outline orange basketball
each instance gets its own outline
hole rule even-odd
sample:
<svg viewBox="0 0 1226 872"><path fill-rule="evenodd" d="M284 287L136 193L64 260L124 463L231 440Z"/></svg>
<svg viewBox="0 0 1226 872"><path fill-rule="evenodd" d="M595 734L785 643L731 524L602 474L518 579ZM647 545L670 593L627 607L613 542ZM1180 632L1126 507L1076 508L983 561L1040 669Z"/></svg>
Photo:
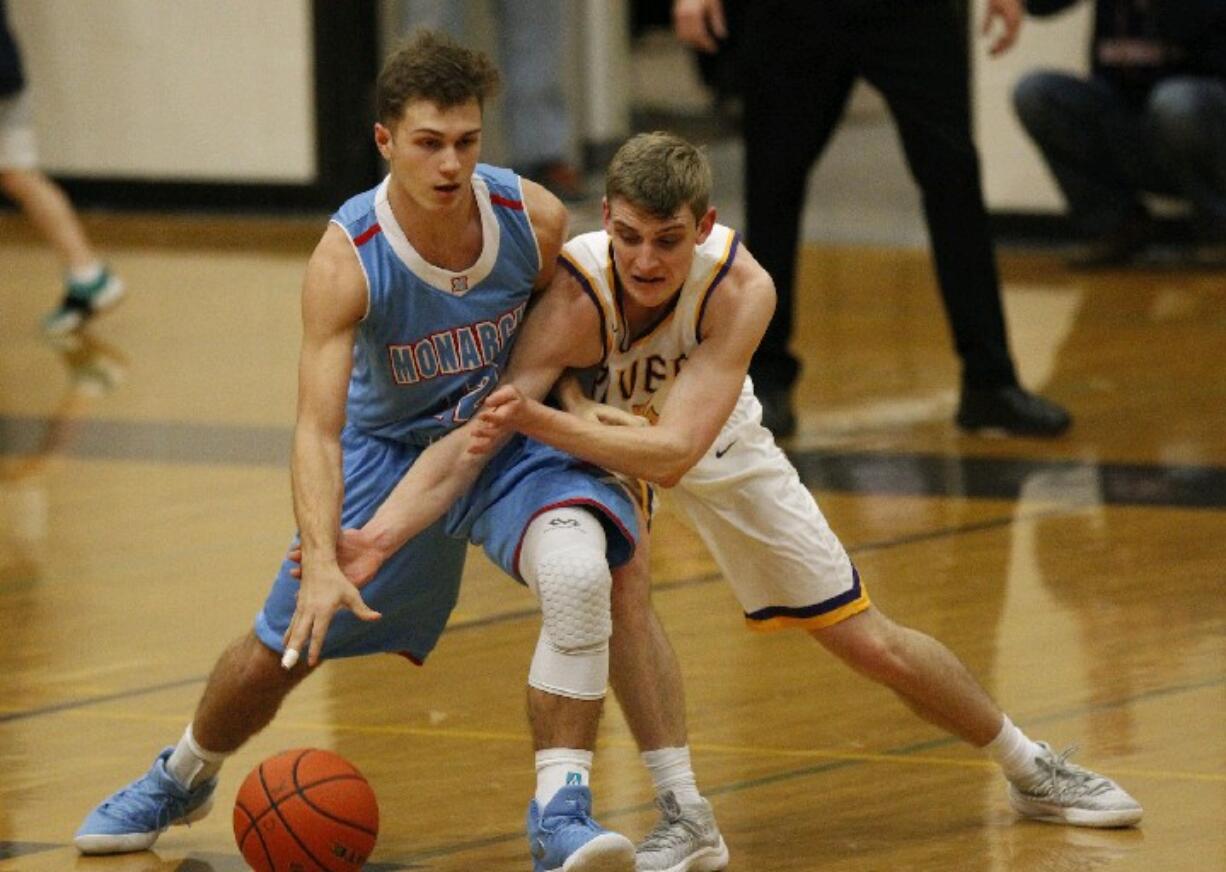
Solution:
<svg viewBox="0 0 1226 872"><path fill-rule="evenodd" d="M378 828L378 809L374 792L359 770L334 752L317 749L288 750L267 759L250 772L239 789L234 808L233 825L236 841L247 863L257 872L348 872L361 869L375 846Z"/></svg>

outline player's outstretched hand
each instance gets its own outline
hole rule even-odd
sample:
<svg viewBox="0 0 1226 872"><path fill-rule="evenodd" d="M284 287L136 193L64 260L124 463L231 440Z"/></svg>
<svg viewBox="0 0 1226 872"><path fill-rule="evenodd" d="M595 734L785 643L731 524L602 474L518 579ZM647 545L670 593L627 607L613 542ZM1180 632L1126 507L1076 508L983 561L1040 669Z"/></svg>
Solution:
<svg viewBox="0 0 1226 872"><path fill-rule="evenodd" d="M337 562L345 577L355 586L360 589L372 579L387 557L376 544L374 537L363 529L346 528L342 530L337 542ZM295 578L302 579L302 555L301 546L291 548L286 558L296 564L291 570L291 575Z"/></svg>
<svg viewBox="0 0 1226 872"><path fill-rule="evenodd" d="M468 452L474 454L488 454L500 447L508 436L515 431L519 419L529 402L522 392L515 385L504 385L491 392L483 401L469 438Z"/></svg>
<svg viewBox="0 0 1226 872"><path fill-rule="evenodd" d="M364 602L357 587L346 578L339 566L332 564L310 567L303 573L293 616L283 639L285 651L281 664L287 669L293 669L305 647L308 651L308 666L317 666L327 631L335 614L346 607L360 619L366 621L378 620L381 616Z"/></svg>

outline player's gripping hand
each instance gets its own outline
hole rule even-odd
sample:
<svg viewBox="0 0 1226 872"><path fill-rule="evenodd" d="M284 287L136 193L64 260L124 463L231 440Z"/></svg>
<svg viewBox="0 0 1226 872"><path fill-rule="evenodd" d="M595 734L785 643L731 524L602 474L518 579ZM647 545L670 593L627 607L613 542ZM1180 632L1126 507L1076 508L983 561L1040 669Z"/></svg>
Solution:
<svg viewBox="0 0 1226 872"><path fill-rule="evenodd" d="M524 414L528 412L531 402L515 385L504 385L491 392L483 401L470 434L467 452L480 455L491 453L502 445L509 436L515 432Z"/></svg>
<svg viewBox="0 0 1226 872"><path fill-rule="evenodd" d="M615 426L643 427L651 425L649 421L643 417L613 406L584 398L569 405L567 410L587 420L606 425Z"/></svg>
<svg viewBox="0 0 1226 872"><path fill-rule="evenodd" d="M370 621L377 620L382 616L364 603L357 587L345 577L339 566L333 562L322 562L316 565L303 565L294 615L283 638L286 650L281 663L287 669L292 669L305 647L308 651L308 666L317 666L327 632L334 615L343 608L348 608L361 620Z"/></svg>
<svg viewBox="0 0 1226 872"><path fill-rule="evenodd" d="M347 579L359 589L365 586L374 576L388 555L376 544L375 537L360 528L348 528L341 531L336 543L337 563ZM298 565L290 569L292 577L302 579L302 552L299 546L291 549L287 554L287 559Z"/></svg>

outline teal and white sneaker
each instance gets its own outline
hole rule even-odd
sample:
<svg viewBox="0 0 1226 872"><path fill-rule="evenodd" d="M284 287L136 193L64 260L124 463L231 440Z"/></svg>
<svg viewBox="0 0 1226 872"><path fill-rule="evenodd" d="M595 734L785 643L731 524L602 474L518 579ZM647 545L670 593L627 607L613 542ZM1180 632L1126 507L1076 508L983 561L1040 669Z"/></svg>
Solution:
<svg viewBox="0 0 1226 872"><path fill-rule="evenodd" d="M1137 801L1110 779L1068 762L1068 758L1076 749L1071 747L1057 755L1046 742L1037 742L1044 752L1034 760L1044 772L1044 778L1036 785L1025 787L1009 782L1008 793L1010 804L1021 815L1034 819L1077 826L1106 828L1133 826L1141 820L1143 809Z"/></svg>
<svg viewBox="0 0 1226 872"><path fill-rule="evenodd" d="M165 764L174 749L169 746L158 757L149 771L141 778L109 797L89 814L74 836L74 844L82 854L111 854L148 850L168 826L190 824L204 817L211 811L217 779L211 779L190 790L183 787L166 771Z"/></svg>
<svg viewBox="0 0 1226 872"><path fill-rule="evenodd" d="M628 838L604 829L591 816L592 799L589 787L573 785L561 788L542 811L534 798L528 806L527 827L530 850L534 861L533 872L635 872L635 847Z"/></svg>
<svg viewBox="0 0 1226 872"><path fill-rule="evenodd" d="M672 791L666 791L656 801L662 817L654 829L637 847L636 860L638 872L717 872L726 868L729 861L729 852L716 823L710 803L701 798L695 803L680 804Z"/></svg>
<svg viewBox="0 0 1226 872"><path fill-rule="evenodd" d="M65 295L59 307L48 315L43 322L44 332L52 336L63 335L77 330L95 316L116 306L123 298L126 289L122 280L105 268L94 281L88 283L66 282Z"/></svg>

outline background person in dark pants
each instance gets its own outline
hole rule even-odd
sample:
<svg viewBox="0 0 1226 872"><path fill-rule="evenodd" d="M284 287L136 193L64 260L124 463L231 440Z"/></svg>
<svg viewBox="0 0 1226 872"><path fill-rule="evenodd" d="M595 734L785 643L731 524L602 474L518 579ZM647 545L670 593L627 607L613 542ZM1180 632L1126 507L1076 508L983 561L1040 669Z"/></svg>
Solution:
<svg viewBox="0 0 1226 872"><path fill-rule="evenodd" d="M970 125L966 3L955 0L756 0L746 5L740 42L744 114L747 243L774 279L779 299L775 315L749 370L764 409L764 423L779 437L795 431L790 394L800 366L788 348L792 327L795 261L806 180L841 118L854 82L860 75L882 93L898 128L910 170L920 188L942 298L962 365L962 390L956 422L966 430L995 429L1018 435L1058 436L1072 421L1064 409L1021 388L1009 351L993 247L981 190L978 158ZM722 0L674 0L674 22L679 38L696 48L711 50L727 30ZM1001 28L992 48L996 54L1012 45L1023 16L1021 0L989 0L988 25Z"/></svg>
<svg viewBox="0 0 1226 872"><path fill-rule="evenodd" d="M1142 192L1175 195L1193 204L1198 229L1207 242L1226 242L1226 0L1097 0L1089 80L1056 71L1037 71L1021 79L1013 94L1019 119L1042 152L1067 201L1073 224L1096 241L1087 254L1074 262L1081 266L1103 266L1125 262L1144 247L1152 234L1152 222L1139 196ZM1045 16L1073 6L1078 0L1028 0L1029 12Z"/></svg>

